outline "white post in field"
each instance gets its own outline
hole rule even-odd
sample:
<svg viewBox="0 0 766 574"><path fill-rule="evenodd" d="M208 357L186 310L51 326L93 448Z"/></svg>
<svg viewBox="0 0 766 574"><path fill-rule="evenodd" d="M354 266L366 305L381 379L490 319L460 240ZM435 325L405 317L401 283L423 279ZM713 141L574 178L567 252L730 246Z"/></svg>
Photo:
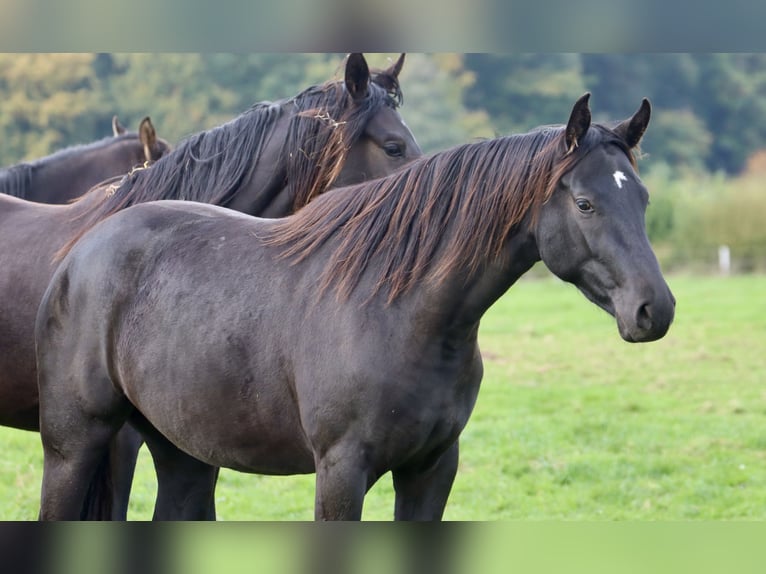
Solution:
<svg viewBox="0 0 766 574"><path fill-rule="evenodd" d="M718 252L719 268L721 274L727 277L730 273L731 267L731 258L730 249L727 245L719 246Z"/></svg>

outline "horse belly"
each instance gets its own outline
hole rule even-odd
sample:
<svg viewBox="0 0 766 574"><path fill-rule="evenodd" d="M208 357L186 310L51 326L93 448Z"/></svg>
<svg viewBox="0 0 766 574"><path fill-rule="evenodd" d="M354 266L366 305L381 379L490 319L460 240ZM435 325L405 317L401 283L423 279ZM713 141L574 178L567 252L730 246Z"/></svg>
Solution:
<svg viewBox="0 0 766 574"><path fill-rule="evenodd" d="M310 473L314 471L314 458L303 431L297 410L293 405L289 394L277 385L257 385L248 376L238 380L207 379L207 384L198 386L168 379L150 391L146 387L139 394L127 392L133 403L148 421L180 449L200 460L212 465L251 473L280 475Z"/></svg>
<svg viewBox="0 0 766 574"><path fill-rule="evenodd" d="M193 429L184 425L174 428L166 429L162 432L175 444L196 458L212 465L249 473L277 475L306 474L314 472L314 460L313 455L297 422L287 417L276 426L244 420L236 415L231 421L225 416L225 427L207 420L203 425L194 423Z"/></svg>

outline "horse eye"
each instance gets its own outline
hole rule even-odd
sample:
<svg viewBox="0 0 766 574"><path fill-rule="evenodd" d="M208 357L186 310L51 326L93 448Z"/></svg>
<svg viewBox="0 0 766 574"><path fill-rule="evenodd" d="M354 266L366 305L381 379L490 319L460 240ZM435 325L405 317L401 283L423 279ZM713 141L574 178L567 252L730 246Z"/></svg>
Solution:
<svg viewBox="0 0 766 574"><path fill-rule="evenodd" d="M579 210L584 213L589 213L593 211L592 204L587 200L582 198L578 198L575 202Z"/></svg>
<svg viewBox="0 0 766 574"><path fill-rule="evenodd" d="M391 157L404 157L404 145L400 143L396 142L389 142L384 145L384 149L387 155Z"/></svg>

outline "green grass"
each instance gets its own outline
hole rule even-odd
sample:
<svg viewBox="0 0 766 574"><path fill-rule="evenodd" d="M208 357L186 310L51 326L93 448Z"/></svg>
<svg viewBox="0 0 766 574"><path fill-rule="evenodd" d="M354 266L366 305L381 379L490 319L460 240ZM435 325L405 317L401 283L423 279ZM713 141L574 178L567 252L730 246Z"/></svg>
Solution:
<svg viewBox="0 0 766 574"><path fill-rule="evenodd" d="M553 279L522 280L486 314L479 333L486 371L476 408L461 438L461 464L444 517L449 520L763 520L766 513L766 275L725 278L671 276L668 280L678 300L676 319L667 337L655 343L632 345L621 341L613 319L586 301L574 288ZM313 515L313 476L265 477L223 470L216 495L221 520L310 520ZM38 434L2 428L0 433L3 455L0 465L0 520L34 519L37 513L42 460ZM156 487L148 453L142 450L130 510L130 519L150 519ZM366 497L364 519L390 520L394 498L389 475L384 476Z"/></svg>

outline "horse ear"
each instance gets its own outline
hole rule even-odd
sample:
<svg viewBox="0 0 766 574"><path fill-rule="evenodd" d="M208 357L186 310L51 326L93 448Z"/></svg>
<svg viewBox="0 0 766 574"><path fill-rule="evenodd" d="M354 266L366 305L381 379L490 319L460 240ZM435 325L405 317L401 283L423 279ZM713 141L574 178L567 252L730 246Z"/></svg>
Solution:
<svg viewBox="0 0 766 574"><path fill-rule="evenodd" d="M396 62L385 71L385 73L397 79L402 69L405 58L405 53L402 53Z"/></svg>
<svg viewBox="0 0 766 574"><path fill-rule="evenodd" d="M120 124L118 117L115 114L112 119L112 123L113 133L115 137L123 134L126 132L126 128Z"/></svg>
<svg viewBox="0 0 766 574"><path fill-rule="evenodd" d="M613 130L625 140L630 149L634 148L640 141L644 134L649 122L651 113L651 106L648 98L643 98L642 102L639 108L632 117L619 123Z"/></svg>
<svg viewBox="0 0 766 574"><path fill-rule="evenodd" d="M156 131L149 117L147 115L141 122L139 128L139 136L144 148L144 154L147 161L153 160L151 151L156 142Z"/></svg>
<svg viewBox="0 0 766 574"><path fill-rule="evenodd" d="M368 65L362 53L351 53L347 59L345 73L345 84L349 93L354 100L360 100L366 97L369 89L370 73Z"/></svg>
<svg viewBox="0 0 766 574"><path fill-rule="evenodd" d="M565 132L567 153L570 153L578 147L580 141L590 127L591 121L591 113L589 107L589 103L590 93L586 93L578 99L574 106L567 124Z"/></svg>

